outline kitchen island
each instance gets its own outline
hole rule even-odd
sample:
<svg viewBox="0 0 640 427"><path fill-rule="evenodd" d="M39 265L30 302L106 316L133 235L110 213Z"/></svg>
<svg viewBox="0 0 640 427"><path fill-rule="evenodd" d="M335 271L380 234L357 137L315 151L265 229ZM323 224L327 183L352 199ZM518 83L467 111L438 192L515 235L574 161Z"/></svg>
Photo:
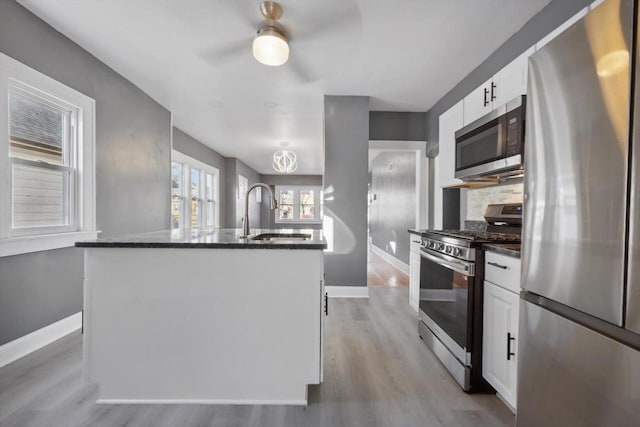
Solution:
<svg viewBox="0 0 640 427"><path fill-rule="evenodd" d="M259 239L244 239L240 229L182 229L77 243L85 252L84 307L84 371L86 380L99 385L98 403L182 403L307 404L307 385L322 382L323 253L326 243L320 230L295 231L305 234L306 238L292 234L276 236L284 230L256 230Z"/></svg>

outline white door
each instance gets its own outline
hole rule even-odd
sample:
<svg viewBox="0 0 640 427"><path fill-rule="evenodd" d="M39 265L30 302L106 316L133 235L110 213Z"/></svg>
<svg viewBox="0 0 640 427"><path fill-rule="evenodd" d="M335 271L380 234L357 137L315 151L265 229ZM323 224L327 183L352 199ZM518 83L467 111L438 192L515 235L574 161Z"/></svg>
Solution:
<svg viewBox="0 0 640 427"><path fill-rule="evenodd" d="M439 118L439 140L438 169L440 174L439 181L441 187L448 187L462 183L462 181L454 178L455 170L455 132L463 126L463 101L460 101L444 113Z"/></svg>
<svg viewBox="0 0 640 427"><path fill-rule="evenodd" d="M419 253L414 252L410 252L410 283L409 287L410 299L410 305L414 310L418 310L419 301L420 281L420 267L421 257Z"/></svg>
<svg viewBox="0 0 640 427"><path fill-rule="evenodd" d="M535 45L530 48L496 74L494 77L495 90L494 88L494 107L498 107L503 105L520 95L525 95L527 91L528 58L535 52Z"/></svg>
<svg viewBox="0 0 640 427"><path fill-rule="evenodd" d="M463 100L464 107L463 120L463 127L471 123L493 110L492 104L493 105L491 97L492 79L491 79L466 96Z"/></svg>
<svg viewBox="0 0 640 427"><path fill-rule="evenodd" d="M515 410L516 406L517 370L517 343L519 304L519 295L485 281L484 286L483 329L483 376Z"/></svg>

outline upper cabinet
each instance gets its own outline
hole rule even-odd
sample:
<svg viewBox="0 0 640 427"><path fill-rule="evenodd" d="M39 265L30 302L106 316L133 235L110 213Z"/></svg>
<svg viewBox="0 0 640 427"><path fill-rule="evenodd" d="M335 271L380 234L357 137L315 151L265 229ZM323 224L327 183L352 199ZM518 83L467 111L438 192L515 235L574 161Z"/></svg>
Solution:
<svg viewBox="0 0 640 427"><path fill-rule="evenodd" d="M463 101L464 108L463 123L465 126L469 124L495 109L520 95L526 94L528 63L528 59L535 51L535 46L533 46L526 51L501 70L489 80L465 97Z"/></svg>
<svg viewBox="0 0 640 427"><path fill-rule="evenodd" d="M535 46L533 46L526 51L506 66L494 76L493 80L494 88L493 100L494 108L503 105L519 96L527 93L528 58L535 52Z"/></svg>
<svg viewBox="0 0 640 427"><path fill-rule="evenodd" d="M463 126L463 100L455 105L444 113L439 118L439 144L438 167L437 172L439 175L439 187L448 187L460 184L463 182L454 178L455 170L455 132Z"/></svg>
<svg viewBox="0 0 640 427"><path fill-rule="evenodd" d="M597 1L589 7L590 6L586 7L581 10L575 15L568 20L552 31L538 42L535 47L537 51L538 50L555 38L564 31L583 17L589 12L590 8L596 7L599 1Z"/></svg>
<svg viewBox="0 0 640 427"><path fill-rule="evenodd" d="M463 117L463 125L466 125L485 115L493 109L493 99L495 96L495 89L493 79L490 79L465 97L463 101L463 108L464 112Z"/></svg>

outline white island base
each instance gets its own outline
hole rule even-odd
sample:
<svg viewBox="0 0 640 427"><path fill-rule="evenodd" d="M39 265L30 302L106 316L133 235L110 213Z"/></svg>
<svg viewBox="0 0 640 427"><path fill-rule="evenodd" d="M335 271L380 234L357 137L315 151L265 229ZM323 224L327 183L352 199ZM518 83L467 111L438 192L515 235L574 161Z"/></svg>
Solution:
<svg viewBox="0 0 640 427"><path fill-rule="evenodd" d="M307 385L322 382L323 250L277 249L111 248L85 248L84 323L84 363L86 380L99 385L99 403L209 403L232 404L307 404Z"/></svg>

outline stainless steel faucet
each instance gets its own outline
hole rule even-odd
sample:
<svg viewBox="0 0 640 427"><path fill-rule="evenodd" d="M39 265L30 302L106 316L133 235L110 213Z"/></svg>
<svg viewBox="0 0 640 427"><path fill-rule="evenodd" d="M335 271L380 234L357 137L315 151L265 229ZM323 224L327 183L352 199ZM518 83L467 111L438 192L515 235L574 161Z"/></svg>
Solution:
<svg viewBox="0 0 640 427"><path fill-rule="evenodd" d="M245 198L245 210L243 228L243 235L240 237L248 238L250 234L249 213L249 197L252 190L258 187L265 188L268 192L270 196L271 207L272 211L277 209L277 201L273 192L271 188L268 184L262 183L255 183L247 190Z"/></svg>

